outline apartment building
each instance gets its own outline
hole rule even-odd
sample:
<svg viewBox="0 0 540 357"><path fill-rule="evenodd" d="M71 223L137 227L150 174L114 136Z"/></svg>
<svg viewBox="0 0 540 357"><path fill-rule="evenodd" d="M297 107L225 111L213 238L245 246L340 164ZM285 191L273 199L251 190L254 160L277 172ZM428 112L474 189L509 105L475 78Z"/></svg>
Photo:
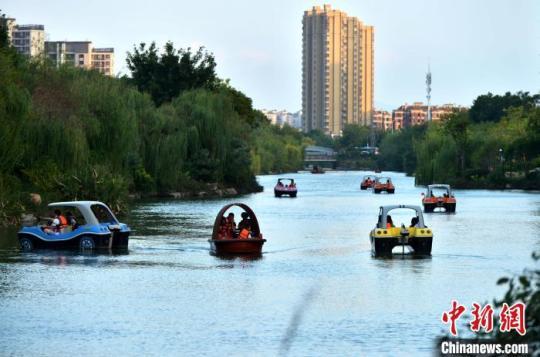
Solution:
<svg viewBox="0 0 540 357"><path fill-rule="evenodd" d="M286 124L294 128L301 129L302 127L302 115L301 111L293 113L289 112L285 110L267 110L263 109L262 112L273 125L282 126Z"/></svg>
<svg viewBox="0 0 540 357"><path fill-rule="evenodd" d="M392 113L391 113L387 111L374 111L373 114L373 126L378 129L380 129L386 131L390 131L394 129L393 122Z"/></svg>
<svg viewBox="0 0 540 357"><path fill-rule="evenodd" d="M91 65L93 69L97 70L105 75L114 76L114 48L94 48L92 51L92 56Z"/></svg>
<svg viewBox="0 0 540 357"><path fill-rule="evenodd" d="M44 25L37 25L33 24L27 25L17 25L14 18L7 18L5 22L8 32L8 40L15 49L20 53L27 56L32 57L38 56L44 53L45 36Z"/></svg>
<svg viewBox="0 0 540 357"><path fill-rule="evenodd" d="M307 132L314 129L319 129L330 135L341 135L343 128L347 124L371 125L373 106L374 72L374 30L372 26L365 25L358 18L349 16L344 12L332 9L329 4L322 7L316 6L309 10L304 12L303 21L303 77L302 94L303 130Z"/></svg>
<svg viewBox="0 0 540 357"><path fill-rule="evenodd" d="M420 125L426 122L428 117L428 106L421 102L415 102L412 104L404 104L392 112L392 116L394 129L399 129L408 126ZM445 105L431 106L431 113L432 121L439 121L444 119L450 114L457 111L464 110L465 108L452 104L443 104Z"/></svg>
<svg viewBox="0 0 540 357"><path fill-rule="evenodd" d="M110 76L114 75L114 48L94 48L91 41L47 41L45 44L45 51L48 57L58 66L63 64L67 64L86 69L95 69L102 73Z"/></svg>

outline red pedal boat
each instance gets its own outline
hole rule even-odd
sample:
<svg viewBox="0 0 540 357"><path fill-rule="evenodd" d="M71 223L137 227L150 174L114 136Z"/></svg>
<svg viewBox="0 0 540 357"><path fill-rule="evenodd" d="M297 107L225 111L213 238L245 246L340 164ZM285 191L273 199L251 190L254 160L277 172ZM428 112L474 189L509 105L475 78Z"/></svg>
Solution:
<svg viewBox="0 0 540 357"><path fill-rule="evenodd" d="M216 217L213 230L212 237L209 241L212 253L218 255L260 255L262 251L262 246L267 241L263 237L260 231L259 224L254 212L250 207L242 203L231 203L223 207L219 212ZM237 227L230 219L225 217L225 213L233 206L239 207L244 211L242 214L242 220Z"/></svg>
<svg viewBox="0 0 540 357"><path fill-rule="evenodd" d="M368 176L364 176L360 186L361 190L367 190L368 188L372 188L375 182L377 177L372 175L366 175Z"/></svg>
<svg viewBox="0 0 540 357"><path fill-rule="evenodd" d="M377 194L381 193L382 192L386 192L390 194L392 194L395 192L395 188L390 177L377 177L372 187L373 187L373 192Z"/></svg>
<svg viewBox="0 0 540 357"><path fill-rule="evenodd" d="M297 190L295 181L291 178L279 178L274 190L275 197L280 197L284 195L288 195L290 197L296 197L297 195Z"/></svg>
<svg viewBox="0 0 540 357"><path fill-rule="evenodd" d="M424 207L424 212L428 213L433 212L437 208L443 208L445 212L450 213L455 212L456 206L456 200L452 191L450 185L444 184L435 184L431 185L428 185L426 195L422 194L423 196L422 203ZM436 195L433 190L442 190L445 192L440 196Z"/></svg>

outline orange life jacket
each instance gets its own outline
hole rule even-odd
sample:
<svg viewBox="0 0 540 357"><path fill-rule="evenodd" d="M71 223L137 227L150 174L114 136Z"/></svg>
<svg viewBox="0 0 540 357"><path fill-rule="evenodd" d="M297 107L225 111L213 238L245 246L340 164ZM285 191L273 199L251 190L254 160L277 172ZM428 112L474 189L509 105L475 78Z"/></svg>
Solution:
<svg viewBox="0 0 540 357"><path fill-rule="evenodd" d="M386 228L392 228L392 224L388 222L387 221Z"/></svg>
<svg viewBox="0 0 540 357"><path fill-rule="evenodd" d="M238 237L240 239L248 239L249 237L249 232L250 234L249 230L244 228L244 229L241 230Z"/></svg>
<svg viewBox="0 0 540 357"><path fill-rule="evenodd" d="M60 223L60 227L65 226L69 225L68 224L68 222L65 216L61 215L59 215L58 218Z"/></svg>

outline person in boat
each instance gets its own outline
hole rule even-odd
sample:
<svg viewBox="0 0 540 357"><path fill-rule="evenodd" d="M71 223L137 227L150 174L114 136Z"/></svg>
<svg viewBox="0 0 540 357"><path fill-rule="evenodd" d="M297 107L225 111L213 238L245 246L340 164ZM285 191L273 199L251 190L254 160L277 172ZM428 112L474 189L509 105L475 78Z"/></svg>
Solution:
<svg viewBox="0 0 540 357"><path fill-rule="evenodd" d="M386 184L390 184L390 179L387 179Z"/></svg>
<svg viewBox="0 0 540 357"><path fill-rule="evenodd" d="M413 217L411 220L410 228L413 228L417 227L419 222L419 218L417 217Z"/></svg>
<svg viewBox="0 0 540 357"><path fill-rule="evenodd" d="M251 235L251 226L249 225L245 225L244 227L240 229L238 237L238 239L249 239Z"/></svg>
<svg viewBox="0 0 540 357"><path fill-rule="evenodd" d="M234 213L230 212L227 217L226 221L226 225L227 233L231 238L234 238L235 236L236 224L234 218Z"/></svg>
<svg viewBox="0 0 540 357"><path fill-rule="evenodd" d="M54 212L55 216L54 217L48 226L48 227L44 228L44 232L49 234L60 233L62 229L68 225L68 222L65 216L63 216L60 210L56 209Z"/></svg>
<svg viewBox="0 0 540 357"><path fill-rule="evenodd" d="M279 187L283 187L283 183L280 181L278 181L277 186Z"/></svg>
<svg viewBox="0 0 540 357"><path fill-rule="evenodd" d="M238 228L240 231L245 228L251 228L251 220L248 213L243 211L241 215L242 219L238 224Z"/></svg>
<svg viewBox="0 0 540 357"><path fill-rule="evenodd" d="M392 217L389 215L387 215L386 226L386 228L390 228L394 227L393 220L392 222Z"/></svg>
<svg viewBox="0 0 540 357"><path fill-rule="evenodd" d="M227 239L231 237L228 234L228 228L227 221L226 217L222 216L221 219L219 228L218 233L218 239Z"/></svg>
<svg viewBox="0 0 540 357"><path fill-rule="evenodd" d="M75 217L71 211L67 211L69 212L66 212L67 225L71 226L73 228L71 229L76 229L78 226L78 224Z"/></svg>

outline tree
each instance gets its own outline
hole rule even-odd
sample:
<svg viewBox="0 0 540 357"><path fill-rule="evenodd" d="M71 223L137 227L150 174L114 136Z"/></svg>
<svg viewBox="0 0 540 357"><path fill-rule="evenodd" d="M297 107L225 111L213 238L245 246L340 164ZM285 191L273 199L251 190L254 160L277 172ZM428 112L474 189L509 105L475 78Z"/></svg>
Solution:
<svg viewBox="0 0 540 357"><path fill-rule="evenodd" d="M215 71L216 64L213 55L205 51L204 47L200 47L196 52L192 52L191 48L175 50L172 41L165 44L163 53L159 54L154 42L147 48L145 43L141 43L138 47L134 47L133 52L128 52L126 61L131 74L131 82L135 84L140 91L148 92L158 106L178 96L184 91L192 89L205 88L212 89L217 85L218 81Z"/></svg>
<svg viewBox="0 0 540 357"><path fill-rule="evenodd" d="M528 92L522 92L520 91L515 94L511 94L510 92L506 92L504 96L489 94L478 96L474 101L472 106L469 111L471 121L476 123L489 121L493 122L497 122L505 115L505 110L511 107L525 106L530 107L534 106L536 101L540 100L540 96L539 94L531 96Z"/></svg>
<svg viewBox="0 0 540 357"><path fill-rule="evenodd" d="M322 130L318 129L314 129L307 133L308 137L312 139L315 143L315 145L326 147L334 148L336 146L336 142L333 138L328 135L325 134Z"/></svg>
<svg viewBox="0 0 540 357"><path fill-rule="evenodd" d="M457 157L458 165L458 175L462 177L465 169L466 161L466 156L468 141L468 136L469 116L467 112L456 112L451 115L444 123L445 132L451 136L454 140L457 146L458 158Z"/></svg>

